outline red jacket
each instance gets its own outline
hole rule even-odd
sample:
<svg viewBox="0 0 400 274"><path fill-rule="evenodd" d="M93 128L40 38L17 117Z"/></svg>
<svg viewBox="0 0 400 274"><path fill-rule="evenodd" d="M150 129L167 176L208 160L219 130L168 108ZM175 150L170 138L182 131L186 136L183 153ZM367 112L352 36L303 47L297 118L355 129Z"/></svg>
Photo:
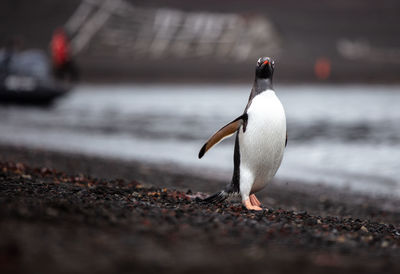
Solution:
<svg viewBox="0 0 400 274"><path fill-rule="evenodd" d="M69 47L67 38L64 32L58 31L53 36L51 43L51 48L52 58L54 66L58 67L61 66L67 62L69 58Z"/></svg>

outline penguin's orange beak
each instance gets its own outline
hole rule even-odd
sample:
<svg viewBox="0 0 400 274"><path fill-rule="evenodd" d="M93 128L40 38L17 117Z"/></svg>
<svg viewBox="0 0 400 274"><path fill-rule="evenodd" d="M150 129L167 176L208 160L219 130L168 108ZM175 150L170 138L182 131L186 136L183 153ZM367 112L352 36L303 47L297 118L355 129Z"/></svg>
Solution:
<svg viewBox="0 0 400 274"><path fill-rule="evenodd" d="M267 60L263 62L263 65L268 64L270 62Z"/></svg>

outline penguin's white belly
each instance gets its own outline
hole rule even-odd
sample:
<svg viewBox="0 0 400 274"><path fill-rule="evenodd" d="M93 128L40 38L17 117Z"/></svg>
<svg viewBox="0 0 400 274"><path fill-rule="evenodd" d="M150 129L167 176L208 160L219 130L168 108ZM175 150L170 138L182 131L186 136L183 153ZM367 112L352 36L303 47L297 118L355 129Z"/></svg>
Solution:
<svg viewBox="0 0 400 274"><path fill-rule="evenodd" d="M240 168L240 188L242 193L250 190L251 194L263 189L276 173L281 163L285 147L286 133L286 119L284 109L281 103L273 90L267 90L253 98L252 102L247 112L248 116L248 121L245 133L242 128L239 132Z"/></svg>

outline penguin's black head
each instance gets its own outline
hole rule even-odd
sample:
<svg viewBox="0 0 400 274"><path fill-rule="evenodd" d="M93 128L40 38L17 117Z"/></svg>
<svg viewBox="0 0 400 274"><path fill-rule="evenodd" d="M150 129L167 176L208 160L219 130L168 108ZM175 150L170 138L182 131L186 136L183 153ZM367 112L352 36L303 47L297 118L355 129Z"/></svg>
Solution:
<svg viewBox="0 0 400 274"><path fill-rule="evenodd" d="M258 59L256 67L256 77L258 78L262 78L266 79L268 78L272 78L274 70L274 61L269 57L262 57Z"/></svg>

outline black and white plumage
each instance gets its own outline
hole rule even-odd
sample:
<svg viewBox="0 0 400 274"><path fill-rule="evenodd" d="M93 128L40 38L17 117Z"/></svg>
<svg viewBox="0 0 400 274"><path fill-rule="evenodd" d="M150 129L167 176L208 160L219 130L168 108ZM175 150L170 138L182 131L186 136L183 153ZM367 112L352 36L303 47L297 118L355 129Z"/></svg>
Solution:
<svg viewBox="0 0 400 274"><path fill-rule="evenodd" d="M287 140L286 120L284 108L275 93L272 86L272 80L274 69L274 61L268 57L264 57L257 60L255 80L249 98L248 102L243 114L216 132L204 145L199 153L199 159L214 145L226 138L236 133L234 156L234 169L231 183L223 190L205 199L204 202L219 202L225 200L230 193L240 193L243 203L248 209L261 210L260 203L257 199L254 194L264 188L277 172L282 160Z"/></svg>

